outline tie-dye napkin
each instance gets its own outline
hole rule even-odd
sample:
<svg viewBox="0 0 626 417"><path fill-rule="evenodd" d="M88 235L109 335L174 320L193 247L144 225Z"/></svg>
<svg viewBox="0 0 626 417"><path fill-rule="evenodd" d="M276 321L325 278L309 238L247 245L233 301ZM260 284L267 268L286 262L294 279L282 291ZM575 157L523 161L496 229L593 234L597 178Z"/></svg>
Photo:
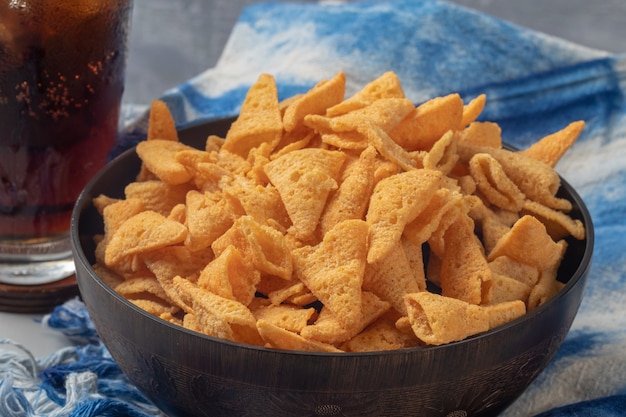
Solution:
<svg viewBox="0 0 626 417"><path fill-rule="evenodd" d="M504 412L503 417L622 416L626 409L626 160L626 58L591 49L539 33L443 1L429 0L403 0L378 2L260 3L245 8L216 66L159 97L168 103L180 128L236 114L250 85L264 72L276 76L280 99L306 90L342 70L348 79L347 96L389 69L397 73L408 97L417 104L430 98L458 91L466 99L486 92L487 104L481 118L501 124L504 141L521 148L577 119L587 122L580 139L558 164L556 169L581 194L591 213L595 227L596 244L587 291L573 326L557 355L521 397ZM149 102L128 107L123 133L113 155L145 138L146 116L140 112ZM87 328L90 322L79 302L69 309L63 306L46 321L63 331L68 317L78 314ZM141 397L123 397L124 401L142 411L147 407ZM6 399L0 384L0 407ZM81 417L100 415L86 413L70 415ZM72 319L74 331L81 330Z"/></svg>

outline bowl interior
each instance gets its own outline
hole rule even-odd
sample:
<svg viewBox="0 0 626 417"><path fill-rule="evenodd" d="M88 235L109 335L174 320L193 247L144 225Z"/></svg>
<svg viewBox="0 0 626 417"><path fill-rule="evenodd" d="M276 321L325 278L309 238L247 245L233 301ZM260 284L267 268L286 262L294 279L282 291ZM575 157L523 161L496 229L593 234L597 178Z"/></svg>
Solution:
<svg viewBox="0 0 626 417"><path fill-rule="evenodd" d="M557 277L566 285L553 299L522 317L496 329L449 345L382 352L358 353L315 353L283 351L234 343L195 333L173 325L138 308L116 293L99 278L90 266L95 262L93 236L103 232L102 220L90 201L100 194L122 198L125 185L134 179L139 170L140 161L132 148L116 158L89 183L79 198L72 219L72 239L80 291L102 340L125 372L152 401L172 415L252 415L263 407L274 415L402 415L439 416L458 410L474 415L496 415L516 398L546 366L565 337L580 305L591 261L594 237L591 219L582 199L566 181L562 182L560 196L571 200L574 206L570 216L584 221L587 235L584 240L569 239L567 252ZM181 130L180 141L202 149L208 134L225 135L233 119L228 118L200 124ZM322 404L344 414L319 414Z"/></svg>

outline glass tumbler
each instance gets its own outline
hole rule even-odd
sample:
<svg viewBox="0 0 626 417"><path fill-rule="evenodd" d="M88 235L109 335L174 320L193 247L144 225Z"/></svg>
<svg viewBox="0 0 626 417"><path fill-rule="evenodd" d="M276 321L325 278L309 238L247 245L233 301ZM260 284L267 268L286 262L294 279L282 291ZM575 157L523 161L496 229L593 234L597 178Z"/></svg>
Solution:
<svg viewBox="0 0 626 417"><path fill-rule="evenodd" d="M117 135L119 113L124 85L124 75L132 0L0 0L0 283L18 285L38 285L73 276L74 268L69 240L70 217L77 196L89 180L104 164Z"/></svg>

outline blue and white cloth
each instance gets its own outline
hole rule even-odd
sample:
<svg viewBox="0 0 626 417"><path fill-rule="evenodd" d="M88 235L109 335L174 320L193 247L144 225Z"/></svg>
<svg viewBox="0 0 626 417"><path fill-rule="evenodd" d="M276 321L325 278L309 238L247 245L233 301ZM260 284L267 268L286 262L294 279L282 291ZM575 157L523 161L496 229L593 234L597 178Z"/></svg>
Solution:
<svg viewBox="0 0 626 417"><path fill-rule="evenodd" d="M159 97L168 103L180 127L237 114L247 90L262 72L275 75L281 99L304 91L343 70L348 80L347 96L389 69L397 73L408 97L417 104L430 98L458 91L465 100L486 92L487 104L481 118L501 124L504 141L521 148L577 119L587 122L581 137L558 164L556 169L583 197L593 217L596 241L593 263L585 297L568 337L548 367L502 417L626 416L626 159L626 57L584 47L530 30L439 0L400 0L340 3L260 3L245 8L216 66ZM10 416L59 416L88 417L114 414L103 407L98 413L86 408L97 401L114 400L110 405L134 410L136 416L157 414L118 371L94 333L63 357L66 388L58 375L53 386L48 383L50 358L36 359L37 372L30 387L23 377L18 385L0 357L0 414ZM78 334L90 329L90 322L81 303L73 301L71 307L61 306L44 322L66 332L68 327ZM127 148L145 137L147 116L138 112L129 109L123 134L113 154ZM69 395L70 374L92 371L99 377L98 387ZM27 401L38 401L46 394L57 407L47 414L28 407ZM76 370L88 355L99 355L111 368L87 367ZM25 410L7 415L4 407L12 400ZM82 412L62 408L69 400L84 407ZM112 390L105 383L114 375L119 384ZM122 388L130 395L117 395Z"/></svg>

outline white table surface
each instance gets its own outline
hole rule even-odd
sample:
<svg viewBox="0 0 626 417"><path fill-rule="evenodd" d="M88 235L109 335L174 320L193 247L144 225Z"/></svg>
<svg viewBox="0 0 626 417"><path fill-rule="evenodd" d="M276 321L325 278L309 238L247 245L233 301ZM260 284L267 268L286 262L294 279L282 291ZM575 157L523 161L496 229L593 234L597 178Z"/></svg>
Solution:
<svg viewBox="0 0 626 417"><path fill-rule="evenodd" d="M252 2L248 0L231 0L224 2L217 0L135 0L127 75L127 84L124 102L146 104L166 90L213 66L217 60L232 28L243 7ZM455 2L539 31L591 47L617 53L626 53L626 0L524 0L455 0ZM16 314L0 312L0 339L7 338L25 346L36 356L44 356L70 344L60 333L43 327L38 321L43 316L38 314Z"/></svg>

